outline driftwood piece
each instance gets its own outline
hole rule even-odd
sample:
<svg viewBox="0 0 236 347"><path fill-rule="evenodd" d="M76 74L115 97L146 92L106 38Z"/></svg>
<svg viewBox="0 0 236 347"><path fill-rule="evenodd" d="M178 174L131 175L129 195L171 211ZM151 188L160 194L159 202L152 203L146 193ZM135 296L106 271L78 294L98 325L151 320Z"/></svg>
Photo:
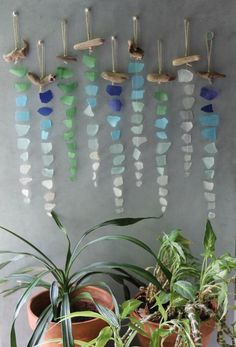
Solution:
<svg viewBox="0 0 236 347"><path fill-rule="evenodd" d="M128 40L128 50L131 57L137 60L142 60L144 56L144 52L141 48L136 46L132 40Z"/></svg>
<svg viewBox="0 0 236 347"><path fill-rule="evenodd" d="M57 58L64 61L66 63L74 61L74 62L77 61L77 57L70 55L58 55Z"/></svg>
<svg viewBox="0 0 236 347"><path fill-rule="evenodd" d="M28 54L29 50L29 43L25 40L23 40L24 44L22 48L18 49L15 49L7 54L3 55L3 59L7 62L12 62L16 63L21 60L25 59Z"/></svg>
<svg viewBox="0 0 236 347"><path fill-rule="evenodd" d="M172 62L172 65L175 66L180 66L186 64L187 64L198 61L201 59L200 55L193 55L189 56L175 58Z"/></svg>
<svg viewBox="0 0 236 347"><path fill-rule="evenodd" d="M126 81L130 77L127 74L118 72L109 72L105 71L107 72L102 72L101 77L104 79L109 81L113 83L122 83Z"/></svg>
<svg viewBox="0 0 236 347"><path fill-rule="evenodd" d="M44 88L46 86L52 83L56 80L56 75L52 74L48 74L48 75L42 78L40 78L37 74L30 72L27 75L28 78L32 83L33 84L40 87L40 90Z"/></svg>
<svg viewBox="0 0 236 347"><path fill-rule="evenodd" d="M100 46L104 44L105 40L101 38L97 38L89 40L82 42L80 42L74 45L73 48L76 50L85 50Z"/></svg>
<svg viewBox="0 0 236 347"><path fill-rule="evenodd" d="M215 79L224 78L226 77L226 75L221 73L215 72L211 71L213 72L202 71L201 72L197 72L196 75L202 78L207 80L211 83L213 83Z"/></svg>
<svg viewBox="0 0 236 347"><path fill-rule="evenodd" d="M166 74L151 73L147 75L147 79L149 82L161 84L162 83L167 83L167 82L175 80L176 77L175 76L171 76L167 74Z"/></svg>

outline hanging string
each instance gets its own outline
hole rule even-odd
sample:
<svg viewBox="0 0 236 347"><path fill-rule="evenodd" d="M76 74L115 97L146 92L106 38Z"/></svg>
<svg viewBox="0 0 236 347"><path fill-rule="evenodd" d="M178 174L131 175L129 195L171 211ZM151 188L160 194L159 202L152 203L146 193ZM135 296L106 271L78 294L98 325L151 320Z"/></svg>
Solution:
<svg viewBox="0 0 236 347"><path fill-rule="evenodd" d="M64 19L61 23L62 40L63 44L63 50L64 56L67 56L67 46L68 48L67 41L67 27L68 23L66 19Z"/></svg>
<svg viewBox="0 0 236 347"><path fill-rule="evenodd" d="M207 32L206 35L206 43L207 55L208 71L209 73L211 68L212 51L213 44L214 34L213 32Z"/></svg>
<svg viewBox="0 0 236 347"><path fill-rule="evenodd" d="M184 30L185 46L185 56L188 56L189 50L189 33L190 25L189 20L185 18L184 21Z"/></svg>
<svg viewBox="0 0 236 347"><path fill-rule="evenodd" d="M19 23L19 15L18 13L14 11L13 14L13 29L14 35L15 49L20 49L20 40Z"/></svg>
<svg viewBox="0 0 236 347"><path fill-rule="evenodd" d="M163 55L162 42L161 40L157 40L157 48L158 64L158 73L160 74L162 73L163 59Z"/></svg>
<svg viewBox="0 0 236 347"><path fill-rule="evenodd" d="M44 42L41 40L39 40L37 46L38 62L39 62L40 72L40 73L42 79L45 75L45 49Z"/></svg>
<svg viewBox="0 0 236 347"><path fill-rule="evenodd" d="M133 19L133 37L134 45L137 46L138 40L138 17L134 16Z"/></svg>
<svg viewBox="0 0 236 347"><path fill-rule="evenodd" d="M113 35L111 38L111 42L112 56L112 71L115 72L116 72L116 39Z"/></svg>
<svg viewBox="0 0 236 347"><path fill-rule="evenodd" d="M92 35L91 30L91 25L90 10L89 8L85 8L85 12L86 28L87 36L87 40L90 40Z"/></svg>

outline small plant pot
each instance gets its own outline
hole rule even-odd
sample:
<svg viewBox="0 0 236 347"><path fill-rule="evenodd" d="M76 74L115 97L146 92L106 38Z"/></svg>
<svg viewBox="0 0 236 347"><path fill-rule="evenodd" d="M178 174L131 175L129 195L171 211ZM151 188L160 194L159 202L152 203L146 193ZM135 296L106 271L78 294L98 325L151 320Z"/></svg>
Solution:
<svg viewBox="0 0 236 347"><path fill-rule="evenodd" d="M202 347L207 347L210 341L210 339L215 327L215 322L213 319L209 319L205 321L203 321L200 325L200 331L202 335ZM159 325L158 323L151 322L147 322L143 323L143 329L149 337L143 336L139 334L137 335L141 346L144 347L149 347L150 345L150 339L153 332L157 329ZM174 347L177 335L175 334L171 334L165 341L163 345L163 347ZM137 312L132 312L131 316L139 320L140 320L140 317Z"/></svg>
<svg viewBox="0 0 236 347"><path fill-rule="evenodd" d="M96 318L80 322L72 322L72 329L74 340L89 341L97 337L99 333L107 324L101 319ZM30 328L33 330L36 328L37 321L40 314L48 305L50 302L49 291L43 291L31 298L28 304L27 308L28 320ZM113 301L111 295L107 291L100 288L91 286L87 286L77 291L76 294L83 292L88 292L93 298L96 302L108 308L109 309L114 310ZM62 337L61 332L61 325L53 322L50 322L44 337L44 341L54 339L58 339ZM46 343L42 345L45 347L62 347L62 342L61 344L55 343ZM79 347L77 344L74 346Z"/></svg>

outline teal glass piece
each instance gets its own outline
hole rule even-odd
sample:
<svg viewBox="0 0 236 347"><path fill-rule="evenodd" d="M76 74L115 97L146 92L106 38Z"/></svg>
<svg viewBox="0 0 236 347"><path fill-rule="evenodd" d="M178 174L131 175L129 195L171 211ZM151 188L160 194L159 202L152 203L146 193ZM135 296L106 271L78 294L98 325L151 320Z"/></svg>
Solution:
<svg viewBox="0 0 236 347"><path fill-rule="evenodd" d="M52 121L49 119L44 119L40 121L40 128L43 130L47 130L51 128L52 126Z"/></svg>
<svg viewBox="0 0 236 347"><path fill-rule="evenodd" d="M142 72L142 71L144 67L144 63L135 61L133 62L129 62L128 67L128 73L138 73Z"/></svg>
<svg viewBox="0 0 236 347"><path fill-rule="evenodd" d="M143 125L142 124L140 125L131 127L132 134L133 132L134 134L138 135L142 134L143 130Z"/></svg>
<svg viewBox="0 0 236 347"><path fill-rule="evenodd" d="M98 86L96 85L89 85L85 86L85 91L88 96L96 96L98 91Z"/></svg>
<svg viewBox="0 0 236 347"><path fill-rule="evenodd" d="M109 147L110 153L115 154L119 154L123 152L124 148L125 147L121 144L114 144Z"/></svg>
<svg viewBox="0 0 236 347"><path fill-rule="evenodd" d="M75 136L74 131L68 131L64 133L64 140L67 141L72 141L74 138L74 134Z"/></svg>
<svg viewBox="0 0 236 347"><path fill-rule="evenodd" d="M75 117L77 110L77 108L75 107L71 107L66 110L66 115L67 119L73 119Z"/></svg>
<svg viewBox="0 0 236 347"><path fill-rule="evenodd" d="M133 114L131 117L131 123L136 124L141 124L143 121L143 115L141 114Z"/></svg>
<svg viewBox="0 0 236 347"><path fill-rule="evenodd" d="M44 130L42 130L41 133L41 140L46 141L47 140L49 136L49 132Z"/></svg>
<svg viewBox="0 0 236 347"><path fill-rule="evenodd" d="M114 130L112 131L111 132L111 136L113 141L115 141L119 140L121 135L121 131L119 130Z"/></svg>
<svg viewBox="0 0 236 347"><path fill-rule="evenodd" d="M31 86L32 85L28 82L16 82L15 84L15 88L17 92L24 92L28 90L29 90L29 89Z"/></svg>
<svg viewBox="0 0 236 347"><path fill-rule="evenodd" d="M215 162L214 157L206 157L202 158L204 164L207 170L208 168L208 170L211 169L213 167Z"/></svg>
<svg viewBox="0 0 236 347"><path fill-rule="evenodd" d="M15 126L17 135L21 137L21 136L25 136L29 131L30 129L30 125L20 124L16 124Z"/></svg>
<svg viewBox="0 0 236 347"><path fill-rule="evenodd" d="M156 153L161 155L167 152L169 149L171 145L171 142L160 142L157 144Z"/></svg>
<svg viewBox="0 0 236 347"><path fill-rule="evenodd" d="M120 122L121 118L121 116L117 115L108 115L107 117L107 121L110 125L112 127L116 127L119 122Z"/></svg>
<svg viewBox="0 0 236 347"><path fill-rule="evenodd" d="M58 79L66 79L71 78L75 75L74 74L73 70L70 69L66 67L58 67L56 71L57 80Z"/></svg>
<svg viewBox="0 0 236 347"><path fill-rule="evenodd" d="M132 89L138 89L143 87L144 83L144 77L140 75L134 75L136 76L132 76L131 83L132 81Z"/></svg>
<svg viewBox="0 0 236 347"><path fill-rule="evenodd" d="M82 59L84 65L88 67L90 69L94 68L96 65L96 58L94 56L88 55L84 55Z"/></svg>
<svg viewBox="0 0 236 347"><path fill-rule="evenodd" d="M43 168L42 170L42 174L43 176L48 178L52 178L54 174L54 169Z"/></svg>
<svg viewBox="0 0 236 347"><path fill-rule="evenodd" d="M167 106L165 105L157 105L156 111L156 115L161 116L166 115L167 111Z"/></svg>
<svg viewBox="0 0 236 347"><path fill-rule="evenodd" d="M99 146L98 139L96 138L92 139L89 139L88 141L88 145L89 149L93 150L94 151L98 150Z"/></svg>
<svg viewBox="0 0 236 347"><path fill-rule="evenodd" d="M78 83L77 82L73 82L71 83L67 83L69 84L63 83L59 83L57 84L58 88L64 92L66 94L71 93L75 90L77 89L78 85Z"/></svg>
<svg viewBox="0 0 236 347"><path fill-rule="evenodd" d="M64 120L63 121L63 122L66 127L66 128L71 129L73 128L73 120L71 119L66 119Z"/></svg>
<svg viewBox="0 0 236 347"><path fill-rule="evenodd" d="M214 170L205 170L204 172L207 179L213 179L214 178L215 172Z"/></svg>
<svg viewBox="0 0 236 347"><path fill-rule="evenodd" d="M212 154L216 154L218 151L214 142L210 143L206 145L205 145L204 149L207 153Z"/></svg>
<svg viewBox="0 0 236 347"><path fill-rule="evenodd" d="M160 91L156 91L154 95L158 102L167 102L168 100L168 94L166 92Z"/></svg>
<svg viewBox="0 0 236 347"><path fill-rule="evenodd" d="M165 129L167 127L168 123L169 122L167 118L163 117L164 118L159 118L155 120L155 126L161 129Z"/></svg>
<svg viewBox="0 0 236 347"><path fill-rule="evenodd" d="M29 153L28 152L24 152L20 155L20 159L24 162L28 161L29 157Z"/></svg>
<svg viewBox="0 0 236 347"><path fill-rule="evenodd" d="M85 76L89 81L93 82L97 80L98 76L98 72L96 71L87 71L85 72Z"/></svg>
<svg viewBox="0 0 236 347"><path fill-rule="evenodd" d="M15 66L11 68L10 67L9 72L12 74L20 78L21 78L25 76L27 72L27 68L22 66Z"/></svg>
<svg viewBox="0 0 236 347"><path fill-rule="evenodd" d="M43 155L42 158L43 164L46 168L47 167L49 166L53 163L54 159L53 155Z"/></svg>
<svg viewBox="0 0 236 347"><path fill-rule="evenodd" d="M90 136L94 136L98 133L99 127L99 125L97 124L88 124L87 127L87 134Z"/></svg>
<svg viewBox="0 0 236 347"><path fill-rule="evenodd" d="M160 131L156 132L156 135L158 139L165 140L167 139L167 134L163 131Z"/></svg>
<svg viewBox="0 0 236 347"><path fill-rule="evenodd" d="M29 111L16 111L15 113L15 117L16 121L23 122L28 122L30 119L30 115Z"/></svg>
<svg viewBox="0 0 236 347"><path fill-rule="evenodd" d="M42 143L41 144L41 150L43 154L47 154L51 152L52 150L52 143L50 142L44 142Z"/></svg>
<svg viewBox="0 0 236 347"><path fill-rule="evenodd" d="M72 96L66 95L64 96L63 96L59 99L63 102L62 103L68 106L72 106L74 105L76 101L75 96Z"/></svg>
<svg viewBox="0 0 236 347"><path fill-rule="evenodd" d="M111 173L112 175L116 175L124 173L125 169L126 168L122 166L120 167L112 167L111 169Z"/></svg>
<svg viewBox="0 0 236 347"><path fill-rule="evenodd" d="M131 99L134 100L140 100L144 98L144 96L145 90L133 90L131 95Z"/></svg>
<svg viewBox="0 0 236 347"><path fill-rule="evenodd" d="M17 148L20 150L27 150L29 146L30 142L31 141L27 138L18 138L17 141Z"/></svg>
<svg viewBox="0 0 236 347"><path fill-rule="evenodd" d="M113 158L113 164L114 166L118 166L122 164L123 163L125 159L125 155L121 154L122 155L118 155Z"/></svg>
<svg viewBox="0 0 236 347"><path fill-rule="evenodd" d="M139 101L133 101L132 103L133 111L136 112L142 112L144 107L144 103Z"/></svg>
<svg viewBox="0 0 236 347"><path fill-rule="evenodd" d="M90 97L92 98L87 98L86 100L87 104L91 106L92 109L96 107L97 103L97 101L96 97Z"/></svg>
<svg viewBox="0 0 236 347"><path fill-rule="evenodd" d="M166 155L162 155L160 156L156 156L156 164L158 167L162 167L166 166L167 162L166 157Z"/></svg>
<svg viewBox="0 0 236 347"><path fill-rule="evenodd" d="M28 99L26 95L20 95L16 97L16 106L19 107L25 107L27 105L27 101Z"/></svg>
<svg viewBox="0 0 236 347"><path fill-rule="evenodd" d="M204 139L211 141L215 141L216 139L216 128L210 127L209 129L208 127L203 129L202 128L201 133Z"/></svg>
<svg viewBox="0 0 236 347"><path fill-rule="evenodd" d="M199 118L200 124L203 126L218 126L219 124L219 115L215 114L210 114L212 115L201 115Z"/></svg>

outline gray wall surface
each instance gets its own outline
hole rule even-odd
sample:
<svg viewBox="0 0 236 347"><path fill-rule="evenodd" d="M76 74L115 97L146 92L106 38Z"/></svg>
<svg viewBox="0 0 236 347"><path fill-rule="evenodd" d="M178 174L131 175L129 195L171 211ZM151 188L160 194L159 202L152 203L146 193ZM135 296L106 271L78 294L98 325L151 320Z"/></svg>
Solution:
<svg viewBox="0 0 236 347"><path fill-rule="evenodd" d="M235 148L235 136L236 120L235 116L236 38L235 18L236 4L235 0L96 0L0 0L0 51L1 55L13 48L12 20L11 15L13 10L19 10L22 38L30 40L31 50L26 63L30 70L38 71L36 48L36 41L44 38L46 45L46 63L48 72L54 71L59 64L55 56L62 51L60 24L62 18L69 18L69 44L71 48L74 42L85 39L84 7L92 7L93 29L97 36L107 38L108 42L101 48L97 50L97 54L101 71L111 68L111 60L109 39L110 35L117 35L119 42L119 70L127 71L128 56L127 49L127 39L132 36L132 15L139 15L141 26L140 40L145 51L145 73L152 71L156 68L155 47L157 38L162 38L165 43L165 67L174 74L175 70L171 65L171 59L183 53L183 19L188 16L191 20L191 51L205 56L204 33L212 29L216 34L213 63L216 70L226 73L227 78L216 82L214 86L220 90L220 96L215 102L217 112L220 116L220 124L217 141L218 153L216 159L216 176L217 216L213 223L218 239L218 252L234 251L236 215L235 175L236 171ZM32 88L29 94L32 117L30 138L32 142L30 155L31 159L33 180L32 189L32 203L27 206L22 201L19 182L19 153L16 148L15 118L15 91L13 87L14 77L10 76L8 70L9 66L0 59L0 149L0 224L12 229L34 242L61 265L64 258L64 241L53 222L45 213L43 206L43 190L41 186L41 172L42 166L40 154L39 117L35 111L38 105L36 89ZM68 167L63 132L64 108L57 97L54 100L54 123L52 139L55 161L56 210L67 227L72 240L76 241L83 231L87 228L99 222L116 217L110 171L112 159L108 149L111 142L110 131L104 119L108 112L106 103L108 99L105 90L106 83L100 79L99 104L96 115L100 128L99 136L100 144L101 166L98 189L94 188L91 182L91 162L88 157L86 129L87 119L82 113L84 102L84 82L81 71L81 55L75 69L79 83L78 96L77 137L79 152L79 168L77 182L71 183L68 179ZM193 242L193 248L197 256L201 253L201 242L207 215L206 204L203 194L203 168L202 159L204 142L201 138L198 118L201 103L198 94L203 83L198 79L196 86L195 125L192 135L194 148L192 174L188 179L183 176L183 160L179 112L181 105L182 87L177 81L165 87L170 94L169 115L170 123L168 133L173 145L168 153L169 189L169 204L167 212L164 217L157 221L148 221L122 230L115 228L107 228L98 232L99 235L109 233L126 233L137 237L154 246L159 233L180 227ZM126 164L124 192L125 206L124 216L160 216L160 208L157 196L158 188L156 182L157 175L155 166L154 109L153 91L157 89L146 83L144 132L149 142L143 146L144 170L143 186L139 189L135 186L131 136L129 118L131 114L130 101L130 84L126 83L123 97L125 105L122 127L122 140L125 146ZM96 246L85 254L82 264L109 259L135 263L143 266L150 265L150 259L133 247L124 243L105 243ZM0 347L9 347L9 331L15 303L18 295L0 300ZM19 347L25 347L29 332L24 311L17 324L17 332L19 340ZM24 246L2 232L0 236L0 249L24 250ZM193 67L200 70L207 66L204 59ZM55 95L59 96L56 86L52 86ZM216 342L212 341L211 347L216 346Z"/></svg>

